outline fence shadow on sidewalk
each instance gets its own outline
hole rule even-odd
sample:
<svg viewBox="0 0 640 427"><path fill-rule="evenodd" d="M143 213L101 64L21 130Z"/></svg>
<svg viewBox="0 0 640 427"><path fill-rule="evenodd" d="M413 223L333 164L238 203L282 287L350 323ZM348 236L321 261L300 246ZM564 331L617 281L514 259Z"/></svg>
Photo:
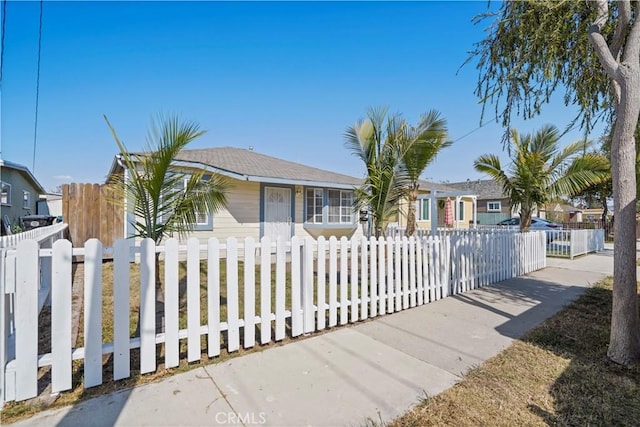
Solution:
<svg viewBox="0 0 640 427"><path fill-rule="evenodd" d="M513 339L521 338L525 333L545 320L584 292L585 288L578 286L568 286L529 277L521 277L498 283L485 288L478 292L455 295L453 298L465 303L487 310L509 319L495 328L500 334ZM501 310L500 306L512 306L531 307L518 314L514 314Z"/></svg>

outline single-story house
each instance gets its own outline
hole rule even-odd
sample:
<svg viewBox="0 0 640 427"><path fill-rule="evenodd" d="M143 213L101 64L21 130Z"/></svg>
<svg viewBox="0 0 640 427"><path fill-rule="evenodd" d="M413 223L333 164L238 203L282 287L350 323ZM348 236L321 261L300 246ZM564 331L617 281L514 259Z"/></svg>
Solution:
<svg viewBox="0 0 640 427"><path fill-rule="evenodd" d="M503 220L519 214L510 204L508 196L504 194L501 186L495 181L491 179L485 180L468 180L461 182L455 182L445 184L449 187L476 195L477 197L477 223L483 225L494 225Z"/></svg>
<svg viewBox="0 0 640 427"><path fill-rule="evenodd" d="M288 240L293 236L304 237L352 236L364 233L358 215L353 211L354 189L361 183L361 179L261 154L249 149L230 147L218 147L202 149L188 149L180 151L174 163L175 168L188 174L188 170L200 170L225 176L231 185L227 196L228 204L226 208L215 213L204 213L200 215L193 235L203 240L212 237L223 239L234 237L241 239L252 237L257 240L265 236L275 239L281 237ZM107 182L115 175L126 176L125 165L117 154L109 172ZM131 217L125 217L124 236L132 236Z"/></svg>
<svg viewBox="0 0 640 427"><path fill-rule="evenodd" d="M552 221L564 223L575 222L583 222L583 210L568 204L559 202L554 202L546 205L544 209L540 209L540 216L549 220ZM602 209L599 210L601 216Z"/></svg>
<svg viewBox="0 0 640 427"><path fill-rule="evenodd" d="M42 213L37 211L37 204L40 197L46 193L44 189L27 167L22 165L5 160L0 160L0 214L2 226L0 227L3 235L16 226L20 226L20 218L27 215L37 214Z"/></svg>
<svg viewBox="0 0 640 427"><path fill-rule="evenodd" d="M472 227L476 222L476 215L477 211L476 202L476 195L469 191L461 190L452 187L447 184L443 184L420 180L419 182L418 199L416 203L416 227L419 229L426 229L433 230L434 227L445 227L445 208L446 200L450 199L453 215L453 224L448 224L453 228L467 228ZM398 217L398 227L402 229L406 228L406 215L408 202L404 201L400 207L400 214Z"/></svg>

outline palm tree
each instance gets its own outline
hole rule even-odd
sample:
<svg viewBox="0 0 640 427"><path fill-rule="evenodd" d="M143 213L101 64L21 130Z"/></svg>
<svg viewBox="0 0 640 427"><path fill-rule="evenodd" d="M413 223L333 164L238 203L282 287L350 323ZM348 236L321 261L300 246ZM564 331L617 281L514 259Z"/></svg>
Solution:
<svg viewBox="0 0 640 427"><path fill-rule="evenodd" d="M384 233L387 221L399 212L399 203L403 196L407 181L407 176L400 160L398 146L399 137L407 132L406 123L396 115L388 116L386 108L370 108L367 117L346 130L345 135L345 144L352 152L356 156L362 160L366 168L366 176L365 181L355 192L355 208L361 210L368 210L372 223L375 236L379 237Z"/></svg>
<svg viewBox="0 0 640 427"><path fill-rule="evenodd" d="M509 139L511 164L508 170L504 170L498 157L491 154L481 155L474 163L474 169L489 175L502 186L504 192L508 197L512 206L520 206L520 231L526 231L530 228L532 212L536 208L541 207L556 197L574 195L591 185L601 182L607 175L608 171L601 157L585 152L588 142L585 140L573 142L561 150L558 145L560 134L555 126L547 125L533 134L520 136L516 129L511 129Z"/></svg>
<svg viewBox="0 0 640 427"><path fill-rule="evenodd" d="M122 160L128 171L127 179L115 177L111 183L115 191L117 204L126 200L136 219L133 225L135 232L133 237L150 238L158 245L164 237L176 234L183 237L195 228L198 213L212 213L226 206L227 183L218 175L205 176L202 170L191 170L188 174L174 168L173 163L177 154L191 142L205 133L195 122L182 121L176 116L162 117L152 123L147 135L147 146L144 152L137 154L129 152L105 115L105 119L120 151ZM161 284L158 259L156 253L156 288L160 297Z"/></svg>
<svg viewBox="0 0 640 427"><path fill-rule="evenodd" d="M440 113L432 109L422 116L417 127L403 127L406 132L400 139L400 156L409 182L406 191L406 196L408 203L406 235L410 236L414 235L416 224L416 204L418 193L420 176L426 168L436 157L440 150L451 145L451 141L447 140L447 131L446 120L440 117Z"/></svg>

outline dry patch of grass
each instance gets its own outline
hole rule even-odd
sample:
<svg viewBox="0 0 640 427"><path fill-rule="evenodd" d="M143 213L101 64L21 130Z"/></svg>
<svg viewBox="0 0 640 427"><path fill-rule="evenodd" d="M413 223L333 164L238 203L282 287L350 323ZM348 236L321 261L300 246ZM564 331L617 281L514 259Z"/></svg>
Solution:
<svg viewBox="0 0 640 427"><path fill-rule="evenodd" d="M611 308L611 281L607 280L586 292L583 296L495 357L468 373L463 381L438 396L426 399L409 412L390 423L391 426L417 426L452 425L459 426L496 425L597 425L636 426L640 417L640 366L625 368L609 362L606 356L609 335Z"/></svg>
<svg viewBox="0 0 640 427"><path fill-rule="evenodd" d="M241 333L241 349L230 354L226 349L226 332L221 333L221 344L220 355L210 359L207 354L207 338L203 335L201 342L202 354L200 362L186 363L187 339L180 340L180 366L169 369L164 369L164 344L157 345L157 370L153 373L141 375L139 371L140 360L139 349L131 349L131 377L113 382L113 363L111 355L103 356L103 385L86 389L83 385L83 362L79 360L73 362L73 389L62 393L53 403L38 399L20 402L9 402L3 407L0 417L2 423L12 422L29 417L43 410L74 404L82 400L138 385L152 382L164 377L253 352L284 344L292 340L289 335L290 329L290 318L286 321L287 337L283 340L262 346L257 342L253 348L243 349L243 333ZM102 320L102 343L113 343L113 263L104 261L102 268L103 289ZM139 309L140 271L139 264L130 264L130 337L136 337ZM48 353L51 348L51 331L50 310L45 307L39 317L39 354ZM179 328L186 328L187 320L186 300L187 296L186 273L186 263L182 261L179 265ZM207 261L202 261L200 267L201 324L207 324ZM219 268L220 278L220 321L227 321L226 262L221 259ZM244 317L244 266L241 260L238 264L238 303L240 318ZM255 278L255 312L260 313L260 267L256 265ZM50 380L50 368L42 368L39 372L39 384L41 392ZM84 342L84 313L80 312L79 329L75 347L82 347ZM285 280L285 305L290 308L291 302L290 275L288 271ZM272 269L271 280L271 306L273 311L275 306L275 267L269 265ZM260 339L260 326L256 325L256 340ZM164 275L164 264L161 260L160 270ZM276 326L272 322L272 335Z"/></svg>

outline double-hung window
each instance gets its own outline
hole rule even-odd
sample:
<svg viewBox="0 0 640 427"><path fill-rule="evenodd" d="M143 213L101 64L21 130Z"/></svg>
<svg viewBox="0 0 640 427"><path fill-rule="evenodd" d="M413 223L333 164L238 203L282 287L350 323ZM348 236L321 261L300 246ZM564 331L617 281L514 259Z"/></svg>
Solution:
<svg viewBox="0 0 640 427"><path fill-rule="evenodd" d="M429 199L421 199L419 202L419 212L418 216L419 220L423 221L427 221L430 220L430 204L431 200Z"/></svg>
<svg viewBox="0 0 640 427"><path fill-rule="evenodd" d="M31 207L30 202L31 204L30 192L26 191L23 191L23 209L30 209Z"/></svg>
<svg viewBox="0 0 640 427"><path fill-rule="evenodd" d="M196 220L194 229L197 231L207 231L213 229L212 216L210 212L195 212L195 216ZM185 192L190 178L188 176L183 179L177 183L175 190ZM168 221L169 216L166 212L163 217L163 221ZM205 176L203 180L208 180L209 178Z"/></svg>
<svg viewBox="0 0 640 427"><path fill-rule="evenodd" d="M463 221L464 219L464 207L465 205L463 200L460 200L458 204L458 219L459 221Z"/></svg>
<svg viewBox="0 0 640 427"><path fill-rule="evenodd" d="M0 181L0 204L10 206L11 204L11 184L6 183Z"/></svg>
<svg viewBox="0 0 640 427"><path fill-rule="evenodd" d="M500 212L501 210L501 202L499 201L491 201L487 202L487 211L490 212Z"/></svg>
<svg viewBox="0 0 640 427"><path fill-rule="evenodd" d="M323 224L323 189L319 188L308 188L306 191L306 222L313 224Z"/></svg>
<svg viewBox="0 0 640 427"><path fill-rule="evenodd" d="M333 226L345 224L350 225L355 225L355 214L353 210L354 200L354 192L351 190L347 190L320 188L307 188L305 191L305 224L323 226Z"/></svg>
<svg viewBox="0 0 640 427"><path fill-rule="evenodd" d="M328 192L328 224L349 224L353 223L353 191L341 190L334 190L330 189Z"/></svg>

